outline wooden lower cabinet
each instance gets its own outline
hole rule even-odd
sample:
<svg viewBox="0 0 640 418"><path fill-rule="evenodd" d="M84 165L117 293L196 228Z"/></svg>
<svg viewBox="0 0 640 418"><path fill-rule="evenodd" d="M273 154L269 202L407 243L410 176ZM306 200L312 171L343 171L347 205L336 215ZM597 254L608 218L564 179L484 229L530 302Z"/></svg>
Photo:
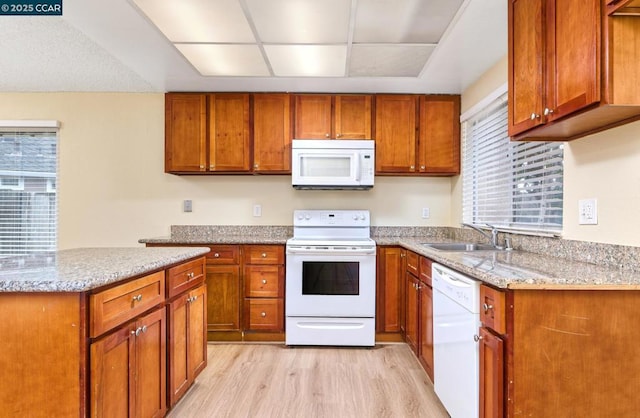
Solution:
<svg viewBox="0 0 640 418"><path fill-rule="evenodd" d="M240 265L211 265L207 262L206 271L206 278L208 298L207 315L207 328L210 340L223 339L225 334L230 336L239 335L241 330L240 315L240 297L241 293L240 272Z"/></svg>
<svg viewBox="0 0 640 418"><path fill-rule="evenodd" d="M200 286L177 297L168 304L168 339L169 343L168 392L168 406L172 408L186 392L200 372L205 368L207 363L206 326L207 288L202 283Z"/></svg>
<svg viewBox="0 0 640 418"><path fill-rule="evenodd" d="M434 354L433 335L433 290L431 286L424 283L420 283L419 294L419 313L420 311L418 346L419 344L418 357L423 367L433 382L434 377L433 372L433 358Z"/></svg>
<svg viewBox="0 0 640 418"><path fill-rule="evenodd" d="M390 334L394 333L398 334L404 331L404 296L403 298L405 284L404 281L404 261L403 250L399 247L388 247L378 246L377 251L377 272L376 305L376 331L379 335L386 333Z"/></svg>
<svg viewBox="0 0 640 418"><path fill-rule="evenodd" d="M418 278L407 272L405 292L406 298L406 317L405 340L415 354L418 355L419 345L419 318L420 320L419 289L420 283Z"/></svg>
<svg viewBox="0 0 640 418"><path fill-rule="evenodd" d="M91 417L163 417L166 412L166 318L164 307L160 307L131 323L118 328L112 333L99 339L91 345L90 354L91 359L90 378L91 385L90 394L91 403L90 412Z"/></svg>
<svg viewBox="0 0 640 418"><path fill-rule="evenodd" d="M495 334L487 328L482 327L479 332L479 365L480 417L487 418L500 418L504 417L504 343L501 337Z"/></svg>

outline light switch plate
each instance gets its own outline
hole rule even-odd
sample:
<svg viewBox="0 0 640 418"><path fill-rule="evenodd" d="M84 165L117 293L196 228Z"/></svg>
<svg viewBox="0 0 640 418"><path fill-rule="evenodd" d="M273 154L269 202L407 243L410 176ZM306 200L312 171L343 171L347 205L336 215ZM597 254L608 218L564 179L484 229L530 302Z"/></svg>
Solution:
<svg viewBox="0 0 640 418"><path fill-rule="evenodd" d="M253 216L256 217L261 217L262 215L262 209L261 205L257 204L253 206Z"/></svg>
<svg viewBox="0 0 640 418"><path fill-rule="evenodd" d="M183 203L183 212L192 212L192 200L184 200Z"/></svg>
<svg viewBox="0 0 640 418"><path fill-rule="evenodd" d="M598 225L597 203L597 199L592 198L590 199L583 199L579 200L579 225Z"/></svg>
<svg viewBox="0 0 640 418"><path fill-rule="evenodd" d="M430 216L430 208L426 207L423 207L422 210L422 218L424 219L428 219Z"/></svg>

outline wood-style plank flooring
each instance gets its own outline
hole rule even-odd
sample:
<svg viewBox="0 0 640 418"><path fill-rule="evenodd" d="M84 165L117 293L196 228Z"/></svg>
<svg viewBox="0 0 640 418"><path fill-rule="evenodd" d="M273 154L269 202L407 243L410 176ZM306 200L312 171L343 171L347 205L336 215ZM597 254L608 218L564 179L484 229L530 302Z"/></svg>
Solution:
<svg viewBox="0 0 640 418"><path fill-rule="evenodd" d="M432 383L406 344L387 344L369 348L288 347L271 344L209 344L208 349L208 365L185 396L168 415L172 418L207 417L253 417L338 418L397 417L446 418L448 415L434 393Z"/></svg>

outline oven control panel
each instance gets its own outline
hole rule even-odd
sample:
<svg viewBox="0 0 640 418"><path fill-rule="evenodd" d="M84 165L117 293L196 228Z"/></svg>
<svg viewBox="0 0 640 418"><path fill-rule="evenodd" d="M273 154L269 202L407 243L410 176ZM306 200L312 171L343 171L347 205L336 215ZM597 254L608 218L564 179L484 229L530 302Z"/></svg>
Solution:
<svg viewBox="0 0 640 418"><path fill-rule="evenodd" d="M370 225L370 215L368 210L338 210L334 211L330 210L295 210L293 222L295 226L311 226L315 227L332 226L340 226L349 227L356 226L361 227Z"/></svg>

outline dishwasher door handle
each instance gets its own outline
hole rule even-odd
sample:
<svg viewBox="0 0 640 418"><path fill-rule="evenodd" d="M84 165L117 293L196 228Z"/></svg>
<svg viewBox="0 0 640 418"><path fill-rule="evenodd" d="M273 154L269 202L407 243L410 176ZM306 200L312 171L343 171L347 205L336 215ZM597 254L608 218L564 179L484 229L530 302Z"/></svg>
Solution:
<svg viewBox="0 0 640 418"><path fill-rule="evenodd" d="M469 281L474 279L466 279L466 276L464 279L460 279L453 276L444 271L434 267L439 276L446 282L454 286L461 287L469 287L472 285Z"/></svg>

